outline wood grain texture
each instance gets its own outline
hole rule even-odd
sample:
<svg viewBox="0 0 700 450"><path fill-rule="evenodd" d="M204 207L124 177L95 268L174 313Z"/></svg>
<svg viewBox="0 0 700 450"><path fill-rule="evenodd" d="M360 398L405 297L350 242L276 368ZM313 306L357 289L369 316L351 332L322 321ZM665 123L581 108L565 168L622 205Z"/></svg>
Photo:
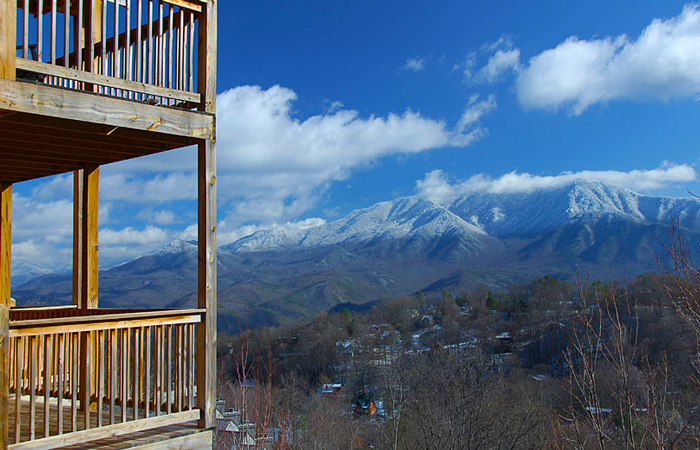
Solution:
<svg viewBox="0 0 700 450"><path fill-rule="evenodd" d="M9 444L8 440L9 424L9 396L10 374L9 353L10 355L9 342L9 309L0 303L0 449L6 449Z"/></svg>
<svg viewBox="0 0 700 450"><path fill-rule="evenodd" d="M36 73L55 76L75 81L88 83L101 86L107 86L111 88L120 89L176 100L200 104L200 94L171 89L99 74L81 71L60 66L43 63L21 58L17 58L17 68Z"/></svg>
<svg viewBox="0 0 700 450"><path fill-rule="evenodd" d="M7 0L2 0L0 3L0 78L14 80L16 71L15 69L16 39L16 2Z"/></svg>
<svg viewBox="0 0 700 450"><path fill-rule="evenodd" d="M82 430L67 434L51 436L46 438L23 442L10 445L9 448L13 450L41 450L68 446L96 440L125 435L139 431L143 431L191 421L199 419L199 411L193 410L169 415L119 423L102 427Z"/></svg>
<svg viewBox="0 0 700 450"><path fill-rule="evenodd" d="M72 291L73 305L80 308L82 296L82 276L83 265L82 261L83 255L82 247L83 243L82 239L83 205L83 169L74 170L74 177L73 186L74 190L73 203L73 250Z"/></svg>
<svg viewBox="0 0 700 450"><path fill-rule="evenodd" d="M83 170L82 191L82 211L81 224L82 258L81 295L80 308L84 310L89 309L96 309L98 305L98 227L99 167L92 166Z"/></svg>
<svg viewBox="0 0 700 450"><path fill-rule="evenodd" d="M217 245L216 232L216 144L212 141L207 141L199 145L199 174L198 179L199 191L198 206L199 210L198 229L198 307L206 309L204 321L197 328L197 395L198 406L203 412L200 424L201 428L209 428L215 426L216 374L216 348L217 336L216 331L217 297L216 254Z"/></svg>
<svg viewBox="0 0 700 450"><path fill-rule="evenodd" d="M192 111L187 111L153 105L122 99L107 97L89 93L73 91L28 83L8 81L0 79L0 109L52 117L64 118L77 121L121 127L152 132L170 134L201 139L209 139L214 137L214 115Z"/></svg>
<svg viewBox="0 0 700 450"><path fill-rule="evenodd" d="M11 184L0 181L0 304L10 307L11 289L11 253L12 231L12 186Z"/></svg>

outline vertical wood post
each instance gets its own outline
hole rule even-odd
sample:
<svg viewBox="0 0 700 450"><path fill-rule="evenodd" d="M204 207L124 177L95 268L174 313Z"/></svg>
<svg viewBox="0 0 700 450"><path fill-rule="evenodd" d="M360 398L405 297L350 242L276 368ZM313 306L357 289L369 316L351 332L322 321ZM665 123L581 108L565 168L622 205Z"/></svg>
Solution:
<svg viewBox="0 0 700 450"><path fill-rule="evenodd" d="M9 308L11 306L10 302L11 292L11 246L12 224L12 184L4 182L0 182L0 304Z"/></svg>
<svg viewBox="0 0 700 450"><path fill-rule="evenodd" d="M207 308L204 319L197 327L197 402L202 414L200 420L200 427L209 428L215 426L216 376L216 326L217 304L216 247L216 151L215 142L208 140L198 145L198 170L199 174L198 205L199 218L198 223L198 308Z"/></svg>
<svg viewBox="0 0 700 450"><path fill-rule="evenodd" d="M83 190L83 169L74 171L74 189L73 212L73 268L72 273L73 277L72 292L73 304L80 308L82 296L82 261L83 257L82 244Z"/></svg>
<svg viewBox="0 0 700 450"><path fill-rule="evenodd" d="M98 166L83 169L82 186L82 212L81 241L82 245L81 272L81 295L80 308L84 310L89 309L94 309L98 307L98 214L99 174Z"/></svg>
<svg viewBox="0 0 700 450"><path fill-rule="evenodd" d="M14 80L16 76L16 65L15 61L16 49L16 2L9 0L0 0L0 79L9 79Z"/></svg>
<svg viewBox="0 0 700 450"><path fill-rule="evenodd" d="M206 308L204 320L197 326L197 406L201 410L200 427L211 428L215 426L216 376L216 341L217 289L216 189L216 150L215 135L211 139L198 143L198 308ZM198 79L198 87L202 100L200 110L214 115L216 108L216 71L217 15L216 0L209 0L199 20Z"/></svg>
<svg viewBox="0 0 700 450"><path fill-rule="evenodd" d="M9 422L8 418L9 410L8 400L9 392L9 371L10 367L9 362L9 309L3 305L0 305L0 450L6 450L9 444L8 439Z"/></svg>
<svg viewBox="0 0 700 450"><path fill-rule="evenodd" d="M82 169L82 179L80 183L81 191L80 238L81 246L80 294L78 307L85 313L90 309L98 309L98 226L99 166L93 166ZM93 373L92 336L91 332L82 332L80 338L80 387L79 392L80 406L84 413L84 426L86 430L90 427L90 400L92 391L91 382Z"/></svg>

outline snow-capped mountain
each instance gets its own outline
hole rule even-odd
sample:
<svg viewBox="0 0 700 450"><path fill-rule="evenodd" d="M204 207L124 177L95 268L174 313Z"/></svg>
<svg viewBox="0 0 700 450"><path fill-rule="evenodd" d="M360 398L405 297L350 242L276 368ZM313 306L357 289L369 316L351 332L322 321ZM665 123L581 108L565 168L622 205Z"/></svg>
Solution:
<svg viewBox="0 0 700 450"><path fill-rule="evenodd" d="M459 238L469 247L475 250L482 246L481 240L485 237L485 233L477 227L463 220L443 206L425 200L411 197L377 204L371 207L354 211L344 218L316 227L291 232L284 230L261 231L243 238L223 249L234 252L247 252L276 251L335 246L350 246L354 248L380 242L405 243L413 241L435 242L447 237Z"/></svg>
<svg viewBox="0 0 700 450"><path fill-rule="evenodd" d="M694 198L674 198L645 196L624 188L593 181L581 180L565 186L553 189L541 190L529 193L476 193L465 195L447 206L449 210L495 237L529 236L538 234L566 224L587 220L618 219L650 224L669 224L672 214L677 215L684 227L694 230L700 230L700 201Z"/></svg>
<svg viewBox="0 0 700 450"><path fill-rule="evenodd" d="M597 182L579 181L570 185L527 193L470 193L443 205L416 197L402 198L357 210L338 220L305 230L288 231L279 229L257 232L219 249L218 266L219 328L235 332L242 317L252 325L278 323L304 317L347 303L364 303L383 298L414 294L418 289L428 294L446 289L452 292L482 284L497 288L547 275L570 279L579 269L596 277L628 277L659 269L658 263L669 262L663 246L672 216L679 219L690 245L700 243L700 200L693 198L670 198L646 196L621 188ZM118 307L179 307L196 305L196 242L176 241L161 250L100 273L101 305ZM70 275L46 275L13 290L17 299L70 302L71 284Z"/></svg>
<svg viewBox="0 0 700 450"><path fill-rule="evenodd" d="M643 225L669 225L672 215L677 216L685 228L700 231L700 201L694 198L674 198L645 196L624 188L598 182L582 180L562 187L526 193L469 193L447 204L441 205L415 197L402 198L377 204L371 207L354 211L344 218L316 227L296 231L276 230L260 231L237 241L224 248L233 252L268 252L343 245L356 246L380 240L397 241L421 240L426 242L458 236L470 243L472 251L481 248L488 237L529 239L568 224L601 221L628 221Z"/></svg>

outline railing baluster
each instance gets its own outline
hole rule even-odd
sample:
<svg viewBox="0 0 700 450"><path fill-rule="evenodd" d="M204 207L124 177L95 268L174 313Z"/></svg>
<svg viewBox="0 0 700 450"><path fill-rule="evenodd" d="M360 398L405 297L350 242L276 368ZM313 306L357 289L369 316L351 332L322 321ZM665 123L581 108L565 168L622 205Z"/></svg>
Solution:
<svg viewBox="0 0 700 450"><path fill-rule="evenodd" d="M132 53L130 40L131 22L131 15L130 8L131 0L127 0L125 3L125 68L126 72L125 75L125 79L132 80L133 70ZM129 99L131 96L129 93Z"/></svg>
<svg viewBox="0 0 700 450"><path fill-rule="evenodd" d="M153 0L148 0L148 14L147 18L148 22L148 41L147 43L148 47L147 68L146 83L155 84L155 79L153 71L154 59L155 55L154 50L153 23Z"/></svg>
<svg viewBox="0 0 700 450"><path fill-rule="evenodd" d="M119 5L117 0L114 3L113 27L114 31L113 54L113 72L112 76L117 77L121 77L121 71L119 51Z"/></svg>
<svg viewBox="0 0 700 450"><path fill-rule="evenodd" d="M194 86L194 40L194 28L195 30L194 21L194 13L190 12L189 15L189 46L188 44L189 57L188 74L189 80L188 85L186 90L193 92L195 91Z"/></svg>
<svg viewBox="0 0 700 450"><path fill-rule="evenodd" d="M163 2L159 1L158 5L159 9L159 32L158 37L159 49L158 47L159 55L159 63L158 61L159 71L158 81L156 84L160 86L165 86L164 82L165 62L165 40L163 32L164 26L163 22L164 20L164 9Z"/></svg>
<svg viewBox="0 0 700 450"><path fill-rule="evenodd" d="M173 371L172 366L173 348L172 325L166 325L166 330L167 337L166 342L167 360L166 364L167 364L166 370L167 376L167 384L166 388L167 402L166 410L167 414L172 413L172 407L173 403L172 394L172 373Z"/></svg>
<svg viewBox="0 0 700 450"><path fill-rule="evenodd" d="M25 338L19 337L16 340L16 349L15 353L17 360L15 375L15 384L16 388L15 403L15 443L19 443L21 436L21 403L23 378L24 356Z"/></svg>
<svg viewBox="0 0 700 450"><path fill-rule="evenodd" d="M29 53L29 4L28 0L24 0L23 3L23 47L22 56L27 59L32 59Z"/></svg>
<svg viewBox="0 0 700 450"><path fill-rule="evenodd" d="M59 355L58 370L58 381L57 404L57 434L63 434L63 398L65 390L64 362L65 360L65 334L58 335L59 342L58 351Z"/></svg>
<svg viewBox="0 0 700 450"><path fill-rule="evenodd" d="M135 80L140 82L144 82L142 70L143 64L142 57L143 59L143 45L141 33L142 33L142 0L137 0L137 12L136 16L137 20L136 29L136 48L137 52L135 60L136 60L136 73ZM140 96L137 98L140 99Z"/></svg>
<svg viewBox="0 0 700 450"><path fill-rule="evenodd" d="M186 39L185 20L185 10L181 8L179 12L180 23L179 30L179 58L180 62L178 66L179 67L178 72L178 90L185 90L185 69L186 65L185 63L186 59L185 54L186 56L185 43Z"/></svg>
<svg viewBox="0 0 700 450"><path fill-rule="evenodd" d="M79 343L80 345L79 333L70 333L71 349L70 347L71 365L70 384L69 382L71 397L71 431L73 432L77 431L78 419L77 415L78 405L78 398L79 362Z"/></svg>
<svg viewBox="0 0 700 450"><path fill-rule="evenodd" d="M53 351L53 335L46 335L44 338L44 437L48 437L50 433L50 402L49 402L51 391L51 383L52 373L51 366Z"/></svg>
<svg viewBox="0 0 700 450"><path fill-rule="evenodd" d="M195 372L195 357L194 353L195 345L195 324L188 324L187 329L188 327L189 333L188 354L187 358L189 366L188 389L188 407L191 411L194 407L194 394Z"/></svg>
<svg viewBox="0 0 700 450"><path fill-rule="evenodd" d="M168 68L167 75L167 82L164 86L174 89L173 70L174 63L173 58L176 54L173 48L173 36L174 32L173 23L173 6L168 3L168 27L169 25L167 36L168 34L167 53Z"/></svg>
<svg viewBox="0 0 700 450"><path fill-rule="evenodd" d="M83 60L82 51L83 47L82 34L82 27L84 23L84 15L83 0L78 0L78 16L74 22L74 52L76 55L76 70L83 70L83 66L82 62Z"/></svg>
<svg viewBox="0 0 700 450"><path fill-rule="evenodd" d="M128 357L127 353L128 345L128 329L120 330L121 337L120 354L122 363L120 372L121 378L121 421L126 423L128 393L127 391L128 387L127 372Z"/></svg>
<svg viewBox="0 0 700 450"><path fill-rule="evenodd" d="M64 41L63 64L65 68L69 67L70 40L70 20L71 14L70 10L71 6L71 0L65 0L64 13Z"/></svg>
<svg viewBox="0 0 700 450"><path fill-rule="evenodd" d="M96 0L89 0L89 14L90 12L89 22L90 26L86 27L88 56L88 62L86 65L87 72L98 72L99 68L95 65L99 63L95 59L95 47L96 31L100 29L96 27L95 21L96 11Z"/></svg>
<svg viewBox="0 0 700 450"><path fill-rule="evenodd" d="M110 330L109 348L110 358L109 368L110 366L110 380L109 384L110 390L110 424L116 423L115 409L116 405L117 389L117 336L118 330Z"/></svg>
<svg viewBox="0 0 700 450"><path fill-rule="evenodd" d="M133 337L131 349L132 355L132 385L133 409L133 419L138 420L139 416L138 411L138 407L140 396L139 386L140 376L139 366L140 346L140 333L138 328L133 328Z"/></svg>
<svg viewBox="0 0 700 450"><path fill-rule="evenodd" d="M42 61L43 49L43 0L37 0L37 57L37 61Z"/></svg>
<svg viewBox="0 0 700 450"><path fill-rule="evenodd" d="M29 440L35 440L36 415L36 385L38 373L37 372L37 354L38 352L37 337L33 336L29 339L30 356L29 385L29 396L30 400L29 409Z"/></svg>
<svg viewBox="0 0 700 450"><path fill-rule="evenodd" d="M145 368L144 366L145 388L144 396L145 402L145 416L147 419L150 415L151 379L151 345L152 327L148 326L145 330L145 343L144 360Z"/></svg>
<svg viewBox="0 0 700 450"><path fill-rule="evenodd" d="M97 337L97 362L98 377L97 384L97 427L103 426L103 403L105 392L105 331L99 329Z"/></svg>
<svg viewBox="0 0 700 450"><path fill-rule="evenodd" d="M108 5L107 0L101 0L101 33L101 57L102 75L109 75L108 71L107 44L107 13ZM107 89L103 88L103 92Z"/></svg>
<svg viewBox="0 0 700 450"><path fill-rule="evenodd" d="M50 56L51 64L56 64L56 38L57 16L57 0L51 0L50 23L51 38L50 41Z"/></svg>

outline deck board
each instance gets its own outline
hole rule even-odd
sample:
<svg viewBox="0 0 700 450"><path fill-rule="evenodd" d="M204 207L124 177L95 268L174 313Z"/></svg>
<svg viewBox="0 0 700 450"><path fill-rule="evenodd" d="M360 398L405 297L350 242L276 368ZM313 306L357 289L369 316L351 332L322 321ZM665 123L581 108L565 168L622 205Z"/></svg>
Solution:
<svg viewBox="0 0 700 450"><path fill-rule="evenodd" d="M211 430L206 430L198 427L195 421L182 424L166 426L82 443L60 447L62 449L78 450L97 449L124 449L145 446L150 449L167 448L190 449L198 449L211 448ZM28 396L22 396L20 409L21 423L20 442L29 442L29 435L30 401ZM35 441L44 437L44 401L43 396L37 396L35 403ZM8 444L16 444L15 431L15 423L16 411L15 395L11 393L8 403L9 410L8 419ZM57 416L58 406L54 398L49 400L49 436L54 436L58 434L58 425ZM63 434L70 433L73 429L71 409L69 400L64 400L63 411ZM76 416L75 431L85 430L85 412L78 410ZM90 428L97 428L97 413L93 408L90 415ZM103 424L109 424L109 411L102 411ZM127 408L127 421L133 420L133 409ZM116 423L121 423L121 412L119 409L115 415Z"/></svg>

